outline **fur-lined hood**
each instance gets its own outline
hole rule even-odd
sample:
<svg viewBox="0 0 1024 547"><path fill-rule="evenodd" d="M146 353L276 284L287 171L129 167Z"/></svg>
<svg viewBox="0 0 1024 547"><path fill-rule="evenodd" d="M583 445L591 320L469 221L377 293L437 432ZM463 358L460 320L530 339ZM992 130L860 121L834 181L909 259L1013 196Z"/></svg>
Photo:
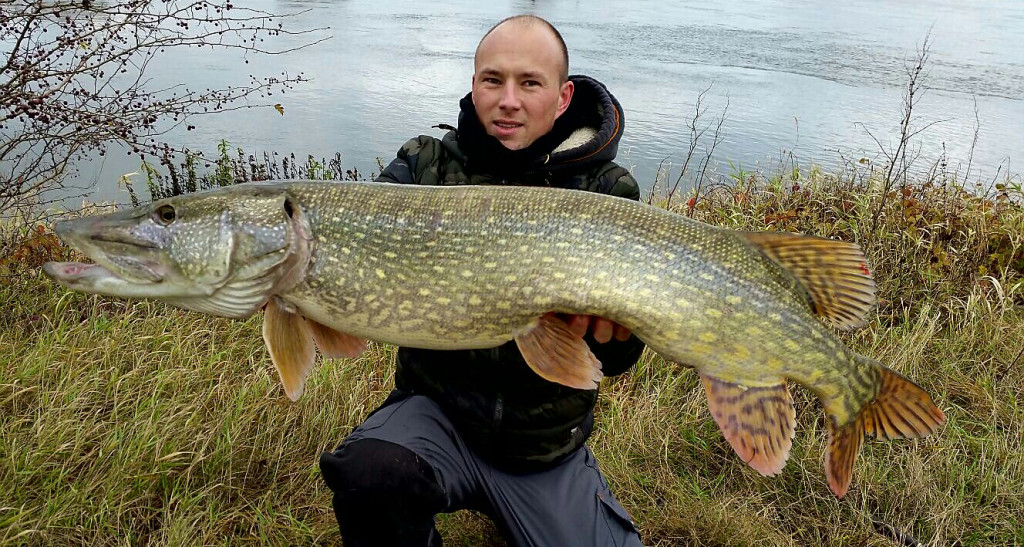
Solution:
<svg viewBox="0 0 1024 547"><path fill-rule="evenodd" d="M614 159L624 127L623 108L602 83L588 76L574 75L569 78L574 84L574 93L569 107L556 121L549 135L567 135L558 145L546 150L537 150L539 141L526 150L501 155L509 157L486 157L487 148L469 140L493 138L482 134L483 129L477 120L470 93L462 99L458 130L452 129L442 140L447 151L474 170L502 170L501 161L507 163L515 155L514 165L520 173L576 171L586 170Z"/></svg>

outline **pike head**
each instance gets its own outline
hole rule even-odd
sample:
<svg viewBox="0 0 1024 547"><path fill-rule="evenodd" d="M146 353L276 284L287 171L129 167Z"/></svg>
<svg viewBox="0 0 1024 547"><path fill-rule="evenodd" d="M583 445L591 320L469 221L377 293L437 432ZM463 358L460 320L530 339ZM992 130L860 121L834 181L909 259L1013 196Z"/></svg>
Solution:
<svg viewBox="0 0 1024 547"><path fill-rule="evenodd" d="M194 311L233 318L245 318L263 306L270 297L291 288L303 278L312 253L309 220L291 196L279 187L246 185L163 199L145 206L108 214L58 222L55 228L58 237L96 263L51 262L44 265L44 272L66 287L83 292L130 298L152 298Z"/></svg>

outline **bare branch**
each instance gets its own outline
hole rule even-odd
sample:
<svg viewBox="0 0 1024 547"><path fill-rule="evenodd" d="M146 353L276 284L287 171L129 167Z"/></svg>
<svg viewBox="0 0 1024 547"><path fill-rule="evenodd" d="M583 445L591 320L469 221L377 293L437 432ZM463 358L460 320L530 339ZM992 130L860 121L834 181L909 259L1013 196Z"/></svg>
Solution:
<svg viewBox="0 0 1024 547"><path fill-rule="evenodd" d="M974 119L975 117L974 129L972 141L969 149L967 169L964 178L964 184L968 183L973 162L973 158L979 136L980 128L980 121L977 100L977 96L973 94Z"/></svg>
<svg viewBox="0 0 1024 547"><path fill-rule="evenodd" d="M725 106L721 115L718 119L713 135L712 142L709 148L705 147L705 153L696 180L695 198L699 196L705 177L706 171L715 150L722 141L722 136L721 129L725 119L731 100L727 97ZM695 199L688 207L687 214L692 216L693 211L696 201Z"/></svg>
<svg viewBox="0 0 1024 547"><path fill-rule="evenodd" d="M714 125L715 129L712 137L713 141L709 149L705 144L705 155L699 162L698 174L695 178L695 186L699 189L700 184L710 160L710 156L721 141L721 130L728 108L728 100L720 116L704 124L707 109L705 102L706 96L715 84L711 83L698 94L695 104L693 117L687 123L690 135L687 151L678 175L666 196L666 208L670 208L672 199L676 194L682 182L690 170L690 164L694 160L697 148L704 140L705 135ZM692 206L689 211L692 213Z"/></svg>
<svg viewBox="0 0 1024 547"><path fill-rule="evenodd" d="M924 70L928 60L931 46L929 30L924 39L913 62L907 66L907 86L904 94L900 127L900 138L895 150L890 152L868 131L869 136L874 140L888 160L884 177L881 198L872 217L870 233L874 233L886 200L896 180L902 180L905 185L909 168L920 153L920 150L912 154L908 154L908 149L913 138L922 131L938 122L933 122L918 130L912 130L911 125L914 120L913 111L920 99L926 74Z"/></svg>
<svg viewBox="0 0 1024 547"><path fill-rule="evenodd" d="M695 110L693 118L689 121L690 137L688 150L683 164L672 188L668 193L666 207L669 208L671 203L672 198L678 189L680 183L687 171L689 165L700 140L708 127L706 126L698 130L697 125L704 115L706 108L703 104L705 96L713 86L713 82L699 93L695 105Z"/></svg>
<svg viewBox="0 0 1024 547"><path fill-rule="evenodd" d="M223 88L197 91L181 85L152 90L147 72L151 61L168 49L198 47L236 49L244 53L276 55L308 47L324 40L311 38L293 47L278 49L265 47L263 43L281 35L304 36L323 29L287 30L282 21L289 18L254 9L237 7L227 0L122 0L117 2L13 0L0 4L0 57L5 63L0 70L0 218L28 203L46 203L46 194L61 188L67 175L86 154L104 154L115 142L140 155L166 156L173 149L157 139L181 124L191 130L190 119L196 115L263 106L255 102L239 101L284 90L306 80L302 74L258 78L250 74L248 82Z"/></svg>

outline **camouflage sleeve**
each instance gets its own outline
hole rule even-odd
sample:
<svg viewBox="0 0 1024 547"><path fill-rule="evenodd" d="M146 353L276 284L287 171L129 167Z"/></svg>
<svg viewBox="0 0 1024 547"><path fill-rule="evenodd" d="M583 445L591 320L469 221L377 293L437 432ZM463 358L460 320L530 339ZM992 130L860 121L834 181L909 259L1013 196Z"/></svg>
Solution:
<svg viewBox="0 0 1024 547"><path fill-rule="evenodd" d="M387 182L407 184L437 184L438 176L438 167L441 163L443 148L439 140L429 136L421 135L407 141L398 151L396 157L374 180L378 182Z"/></svg>
<svg viewBox="0 0 1024 547"><path fill-rule="evenodd" d="M623 173L613 181L610 193L612 195L639 201L641 197L640 189L638 184L634 177L627 171L623 168L619 167Z"/></svg>
<svg viewBox="0 0 1024 547"><path fill-rule="evenodd" d="M626 169L613 162L607 162L592 175L586 189L592 191L635 200L639 200L641 195L638 183Z"/></svg>

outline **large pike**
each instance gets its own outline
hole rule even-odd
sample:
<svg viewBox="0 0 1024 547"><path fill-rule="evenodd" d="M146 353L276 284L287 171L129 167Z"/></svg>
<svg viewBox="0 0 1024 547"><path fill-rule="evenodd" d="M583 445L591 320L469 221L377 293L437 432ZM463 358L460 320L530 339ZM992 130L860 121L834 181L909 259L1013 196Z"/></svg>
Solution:
<svg viewBox="0 0 1024 547"><path fill-rule="evenodd" d="M161 200L144 207L58 223L58 235L97 263L48 263L44 271L69 288L112 296L158 299L186 309L243 319L266 307L263 335L288 397L298 399L318 348L325 356L352 356L361 352L367 339L407 346L436 349L486 348L515 339L527 362L541 377L579 389L594 389L603 375L587 344L551 312L606 317L626 327L667 360L695 368L703 380L713 417L739 456L762 474L777 474L782 468L791 448L795 419L788 379L807 387L821 399L828 418L827 480L835 495L844 496L865 433L882 438L917 437L934 432L946 419L925 391L895 372L846 348L815 314L846 330L861 325L874 302L874 285L862 254L855 244L782 233L748 233L713 227L650 205L581 191L520 187L414 187L388 184L297 181L277 184L247 184Z"/></svg>

